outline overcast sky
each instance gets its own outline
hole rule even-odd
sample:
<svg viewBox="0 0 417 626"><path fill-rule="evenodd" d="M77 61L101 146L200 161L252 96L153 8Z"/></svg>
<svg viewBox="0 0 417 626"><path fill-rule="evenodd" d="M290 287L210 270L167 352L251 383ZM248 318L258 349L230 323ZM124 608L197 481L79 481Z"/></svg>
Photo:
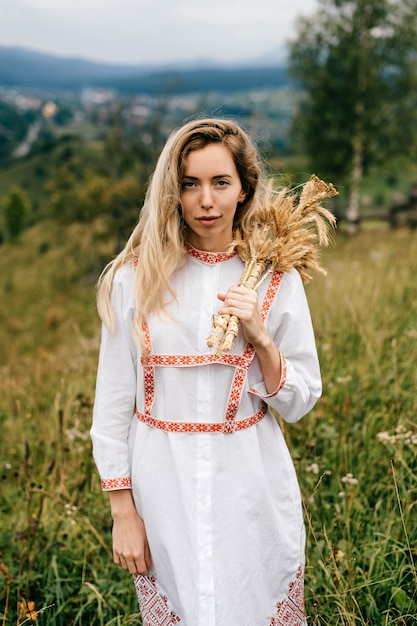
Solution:
<svg viewBox="0 0 417 626"><path fill-rule="evenodd" d="M317 0L0 0L0 45L15 45L66 56L73 56L107 62L141 64L188 60L202 58L224 61L237 61L258 57L285 46L286 42L296 31L297 18L301 15L311 15L317 6Z"/></svg>

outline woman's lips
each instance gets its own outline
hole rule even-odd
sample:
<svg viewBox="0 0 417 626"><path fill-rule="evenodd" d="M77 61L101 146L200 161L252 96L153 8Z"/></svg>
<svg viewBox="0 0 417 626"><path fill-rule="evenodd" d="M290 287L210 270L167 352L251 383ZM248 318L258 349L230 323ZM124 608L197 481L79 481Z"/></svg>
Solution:
<svg viewBox="0 0 417 626"><path fill-rule="evenodd" d="M214 222L219 219L220 216L201 216L203 217L198 217L197 220L202 223L210 223Z"/></svg>

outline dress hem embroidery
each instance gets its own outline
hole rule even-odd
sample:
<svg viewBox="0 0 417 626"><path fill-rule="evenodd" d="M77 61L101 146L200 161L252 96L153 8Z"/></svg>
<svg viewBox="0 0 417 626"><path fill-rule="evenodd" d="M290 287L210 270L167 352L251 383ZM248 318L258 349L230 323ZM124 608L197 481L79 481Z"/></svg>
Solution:
<svg viewBox="0 0 417 626"><path fill-rule="evenodd" d="M277 603L276 608L276 613L271 619L269 626L304 626L305 622L304 601L304 578L303 569L299 566L295 579L289 583L288 589L284 599Z"/></svg>
<svg viewBox="0 0 417 626"><path fill-rule="evenodd" d="M133 575L134 582L140 608L143 626L173 626L182 624L181 619L169 606L168 598L158 591L157 580L154 576Z"/></svg>

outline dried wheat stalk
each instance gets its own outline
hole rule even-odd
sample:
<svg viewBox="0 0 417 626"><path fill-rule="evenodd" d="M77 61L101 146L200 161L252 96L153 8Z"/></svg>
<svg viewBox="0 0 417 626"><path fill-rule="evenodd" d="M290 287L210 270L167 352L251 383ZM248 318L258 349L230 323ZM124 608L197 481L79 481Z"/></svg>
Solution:
<svg viewBox="0 0 417 626"><path fill-rule="evenodd" d="M249 236L243 239L239 232L235 233L235 237L231 245L246 264L238 285L257 290L261 283L269 274L277 270L287 272L296 267L305 282L311 279L309 270L321 274L326 274L318 259L318 247L328 245L335 222L335 216L320 204L324 199L339 195L332 184L327 184L313 174L309 181L304 184L300 195L285 188L274 196L272 192L272 180L267 189L262 202L255 211ZM214 315L212 319L212 331L207 340L207 345L211 348L217 345L216 356L232 349L234 339L238 333L239 320L236 316L224 315ZM260 278L268 267L264 277Z"/></svg>

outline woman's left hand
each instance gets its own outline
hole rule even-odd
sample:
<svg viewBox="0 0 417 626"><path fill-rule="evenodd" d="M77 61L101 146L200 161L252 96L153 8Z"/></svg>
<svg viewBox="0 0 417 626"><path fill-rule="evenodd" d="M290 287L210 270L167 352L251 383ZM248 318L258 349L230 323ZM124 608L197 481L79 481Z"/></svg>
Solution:
<svg viewBox="0 0 417 626"><path fill-rule="evenodd" d="M252 344L256 348L269 340L269 335L261 318L259 309L257 291L239 286L233 286L228 290L227 294L218 294L219 300L223 301L223 306L219 313L221 315L228 314L237 316L242 324L242 328L246 341Z"/></svg>

